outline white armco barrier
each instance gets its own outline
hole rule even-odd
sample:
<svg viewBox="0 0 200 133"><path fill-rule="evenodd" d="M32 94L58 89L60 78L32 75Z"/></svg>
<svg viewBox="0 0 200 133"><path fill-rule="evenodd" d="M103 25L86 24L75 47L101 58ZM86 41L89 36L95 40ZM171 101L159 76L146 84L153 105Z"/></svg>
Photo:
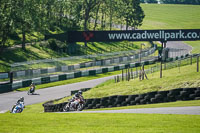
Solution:
<svg viewBox="0 0 200 133"><path fill-rule="evenodd" d="M8 78L8 73L0 73L0 79L3 79Z"/></svg>

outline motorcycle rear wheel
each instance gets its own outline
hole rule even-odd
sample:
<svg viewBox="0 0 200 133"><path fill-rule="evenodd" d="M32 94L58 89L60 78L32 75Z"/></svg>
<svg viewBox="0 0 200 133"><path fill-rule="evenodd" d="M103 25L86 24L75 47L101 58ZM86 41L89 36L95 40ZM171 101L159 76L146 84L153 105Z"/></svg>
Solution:
<svg viewBox="0 0 200 133"><path fill-rule="evenodd" d="M80 104L80 102L77 107L77 111L82 111L84 106L84 104Z"/></svg>

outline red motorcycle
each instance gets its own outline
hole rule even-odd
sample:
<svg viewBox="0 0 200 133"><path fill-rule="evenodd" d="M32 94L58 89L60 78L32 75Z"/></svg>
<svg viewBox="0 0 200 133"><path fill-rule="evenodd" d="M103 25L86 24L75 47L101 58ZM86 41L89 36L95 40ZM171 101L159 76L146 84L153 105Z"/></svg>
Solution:
<svg viewBox="0 0 200 133"><path fill-rule="evenodd" d="M63 112L76 111L82 111L84 107L85 103L85 100L82 98L78 98L80 99L76 99L78 100L78 104L74 106L71 104L73 101L74 103L74 101L70 99L68 103L63 107Z"/></svg>

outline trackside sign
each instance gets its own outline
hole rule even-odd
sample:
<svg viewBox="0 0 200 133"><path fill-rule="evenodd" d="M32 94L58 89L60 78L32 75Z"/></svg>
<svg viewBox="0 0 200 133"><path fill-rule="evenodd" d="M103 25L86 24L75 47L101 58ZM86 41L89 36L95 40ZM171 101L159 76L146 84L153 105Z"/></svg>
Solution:
<svg viewBox="0 0 200 133"><path fill-rule="evenodd" d="M164 41L162 42L169 41L189 41L200 40L200 29L177 29L175 30L141 30L121 31L70 31L66 34L68 34L68 42L105 42L124 41L124 40L131 41Z"/></svg>

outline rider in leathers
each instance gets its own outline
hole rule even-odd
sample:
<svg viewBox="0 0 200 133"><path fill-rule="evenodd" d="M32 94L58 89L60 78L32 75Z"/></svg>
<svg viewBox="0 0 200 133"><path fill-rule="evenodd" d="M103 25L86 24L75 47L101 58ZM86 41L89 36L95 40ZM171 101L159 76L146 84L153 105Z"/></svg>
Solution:
<svg viewBox="0 0 200 133"><path fill-rule="evenodd" d="M79 103L81 100L82 98L83 100L82 91L77 92L79 93L75 93L75 94L72 98L71 107L77 108L76 107Z"/></svg>

